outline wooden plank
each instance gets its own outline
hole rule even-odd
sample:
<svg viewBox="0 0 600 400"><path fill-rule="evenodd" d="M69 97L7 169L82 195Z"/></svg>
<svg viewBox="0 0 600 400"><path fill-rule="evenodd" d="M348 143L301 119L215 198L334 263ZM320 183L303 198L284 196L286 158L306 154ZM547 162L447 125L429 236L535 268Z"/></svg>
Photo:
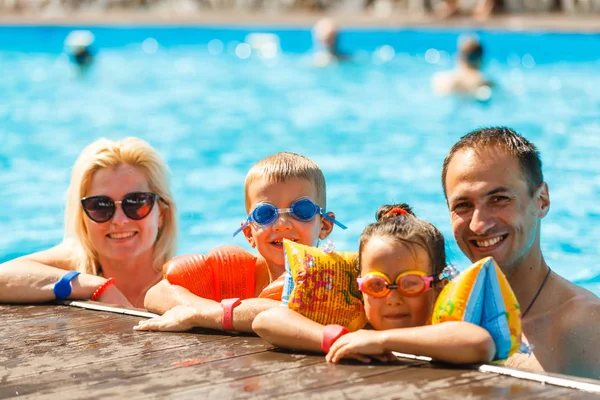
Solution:
<svg viewBox="0 0 600 400"><path fill-rule="evenodd" d="M88 365L74 365L66 367L55 363L55 369L35 375L35 382L30 375L4 381L0 389L0 398L17 393L21 396L34 393L38 396L44 393L63 396L63 392L78 393L89 393L88 389L96 385L107 384L112 387L128 386L138 377L145 382L144 375L151 375L156 382L162 382L165 371L172 370L171 375L181 375L182 378L187 379L189 367L214 362L264 351L270 346L259 338L247 337L231 337L208 342L200 342L193 339L193 335L175 334L173 339L184 336L187 342L187 346L165 348L148 352L134 353L124 357L109 359L100 359ZM143 389L144 384L139 389Z"/></svg>
<svg viewBox="0 0 600 400"><path fill-rule="evenodd" d="M0 398L13 397L40 399L104 399L108 397L135 399L148 397L205 398L325 398L427 398L447 400L469 398L587 399L599 396L513 378L416 360L404 360L396 365L367 365L351 362L336 365L325 363L323 355L311 355L266 350L271 347L259 338L250 336L232 336L200 329L195 333L169 333L137 332L132 329L140 317L55 306L0 306L2 321L0 328Z"/></svg>
<svg viewBox="0 0 600 400"><path fill-rule="evenodd" d="M239 375L235 381L225 383L221 382L210 385L193 384L185 388L171 390L165 394L176 397L192 398L234 398L239 399L260 397L269 398L275 398L296 393L304 393L310 390L318 390L333 385L343 383L344 385L361 381L366 377L384 374L394 371L404 371L415 365L422 363L418 361L405 361L394 365L384 364L365 365L361 363L343 364L337 364L326 363L322 355L312 356L318 362L308 365L300 365L284 370L257 370L245 376ZM282 357L273 351L254 356L252 362L259 358Z"/></svg>
<svg viewBox="0 0 600 400"><path fill-rule="evenodd" d="M44 399L88 399L93 392L94 398L121 398L125 397L129 400L148 398L149 394L162 398L170 394L177 394L175 397L185 397L178 394L192 386L201 386L210 387L218 384L227 385L233 384L241 378L251 376L258 376L270 373L276 375L288 372L290 370L297 371L300 367L317 363L322 363L322 358L298 354L275 354L265 351L254 354L236 357L234 352L238 351L239 344L232 344L229 349L233 352L230 358L196 364L192 361L188 363L181 363L178 367L157 371L152 368L142 368L138 376L126 379L119 378L88 385L83 382L75 387L65 388L58 386L45 390L39 391L27 398ZM232 398L231 394L224 398Z"/></svg>
<svg viewBox="0 0 600 400"><path fill-rule="evenodd" d="M506 367L502 365L490 364L474 364L467 368L477 370L480 372L496 374L544 384L549 384L554 386L580 390L587 392L600 394L600 381L593 379L583 378L566 375L552 373L538 372L538 373ZM432 357L418 356L396 352L392 352L401 359L405 358L422 360L427 361L432 361Z"/></svg>
<svg viewBox="0 0 600 400"><path fill-rule="evenodd" d="M332 399L337 398L360 399L364 398L391 399L395 398L410 399L419 399L425 393L441 387L453 387L454 385L467 384L481 380L492 379L483 374L473 371L467 371L450 369L436 370L415 366L408 369L394 369L370 376L365 375L353 382L346 382L324 385L301 394L293 394L286 398L296 399L305 398Z"/></svg>
<svg viewBox="0 0 600 400"><path fill-rule="evenodd" d="M380 399L396 398L400 395L404 399L419 399L425 397L429 399L441 399L445 400L471 398L475 399L500 398L547 398L553 398L559 395L570 394L573 390L545 386L538 384L511 378L489 374L484 374L477 371L454 368L444 365L442 369L436 364L429 366L422 366L403 371L392 371L388 373L365 378L356 382L339 384L324 388L315 389L310 392L292 396L288 398L309 398L328 399L339 398L358 399L368 397L376 397Z"/></svg>
<svg viewBox="0 0 600 400"><path fill-rule="evenodd" d="M23 377L54 371L58 368L65 369L80 367L102 360L106 361L146 354L150 352L166 349L176 349L183 350L188 346L222 340L230 336L221 334L162 333L132 331L139 318L134 317L61 307L68 311L63 315L45 315L28 319L16 325L17 334L12 333L9 338L5 338L6 328L0 332L0 379L7 381ZM88 320L88 323L75 323Z"/></svg>
<svg viewBox="0 0 600 400"><path fill-rule="evenodd" d="M591 379L573 377L566 375L543 373L536 373L495 365L486 364L479 366L478 370L482 372L489 372L512 377L545 384L549 384L556 386L581 390L592 393L600 394L600 381Z"/></svg>

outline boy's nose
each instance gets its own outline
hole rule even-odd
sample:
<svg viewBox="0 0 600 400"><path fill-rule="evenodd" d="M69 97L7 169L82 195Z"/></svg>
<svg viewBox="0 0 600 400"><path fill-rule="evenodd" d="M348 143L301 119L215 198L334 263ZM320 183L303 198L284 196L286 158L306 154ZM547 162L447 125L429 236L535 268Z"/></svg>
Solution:
<svg viewBox="0 0 600 400"><path fill-rule="evenodd" d="M292 225L291 220L292 216L288 213L279 213L273 224L273 229L277 231L282 231L291 229Z"/></svg>

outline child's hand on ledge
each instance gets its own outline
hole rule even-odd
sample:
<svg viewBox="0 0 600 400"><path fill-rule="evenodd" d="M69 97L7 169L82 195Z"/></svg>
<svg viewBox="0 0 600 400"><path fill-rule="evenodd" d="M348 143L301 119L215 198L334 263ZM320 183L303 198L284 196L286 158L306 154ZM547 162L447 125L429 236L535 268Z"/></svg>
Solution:
<svg viewBox="0 0 600 400"><path fill-rule="evenodd" d="M373 359L386 362L398 359L385 349L383 345L383 336L381 332L369 330L360 330L355 332L346 334L335 341L326 357L326 361L335 363L344 358L353 358L363 362L368 363Z"/></svg>
<svg viewBox="0 0 600 400"><path fill-rule="evenodd" d="M187 306L179 305L165 312L162 316L153 318L139 322L133 329L135 330L158 331L186 331L191 329L195 326L194 322L200 313L195 308Z"/></svg>

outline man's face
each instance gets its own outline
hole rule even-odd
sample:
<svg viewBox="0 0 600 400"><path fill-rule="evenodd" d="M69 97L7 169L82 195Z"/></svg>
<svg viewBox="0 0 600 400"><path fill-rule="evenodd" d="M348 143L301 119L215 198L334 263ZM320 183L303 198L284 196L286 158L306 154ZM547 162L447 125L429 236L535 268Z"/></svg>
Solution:
<svg viewBox="0 0 600 400"><path fill-rule="evenodd" d="M449 163L446 178L446 195L450 213L453 233L458 245L468 258L473 262L487 256L492 256L505 272L526 263L532 254L540 253L539 237L540 221L547 213L550 205L547 186L544 182L531 197L527 183L517 159L498 147L489 147L481 150L465 149L457 152Z"/></svg>

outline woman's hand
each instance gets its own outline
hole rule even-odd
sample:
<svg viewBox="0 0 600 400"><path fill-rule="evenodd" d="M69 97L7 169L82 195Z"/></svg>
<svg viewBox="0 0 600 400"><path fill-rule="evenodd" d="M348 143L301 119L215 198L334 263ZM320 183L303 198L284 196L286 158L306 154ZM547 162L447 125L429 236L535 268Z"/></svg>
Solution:
<svg viewBox="0 0 600 400"><path fill-rule="evenodd" d="M363 362L367 363L374 359L384 362L388 362L397 359L391 353L384 348L383 343L383 337L381 332L368 330L359 330L342 336L332 345L325 359L329 362L338 362L343 358L353 358Z"/></svg>
<svg viewBox="0 0 600 400"><path fill-rule="evenodd" d="M179 305L165 312L162 316L139 322L138 325L134 326L134 330L163 331L175 331L177 332L190 330L195 326L194 321L199 315L199 311L192 307L188 306Z"/></svg>

